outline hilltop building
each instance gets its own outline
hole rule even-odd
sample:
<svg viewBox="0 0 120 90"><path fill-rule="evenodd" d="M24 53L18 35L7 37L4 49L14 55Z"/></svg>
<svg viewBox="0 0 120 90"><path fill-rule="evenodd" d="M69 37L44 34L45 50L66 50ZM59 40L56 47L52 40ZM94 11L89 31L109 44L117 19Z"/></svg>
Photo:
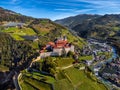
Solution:
<svg viewBox="0 0 120 90"><path fill-rule="evenodd" d="M67 40L66 36L62 36L64 37L61 37L57 39L54 40L54 42L48 42L48 43L45 47L44 46L40 52L40 57L42 58L50 56L61 56L63 54L67 54L69 51L74 52L74 45L73 45L67 41Z"/></svg>

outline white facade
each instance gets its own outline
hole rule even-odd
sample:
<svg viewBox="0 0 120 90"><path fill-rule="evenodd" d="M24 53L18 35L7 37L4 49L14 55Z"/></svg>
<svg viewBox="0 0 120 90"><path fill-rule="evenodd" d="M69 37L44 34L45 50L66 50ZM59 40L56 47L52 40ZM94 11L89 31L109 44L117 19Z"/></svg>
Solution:
<svg viewBox="0 0 120 90"><path fill-rule="evenodd" d="M62 54L62 52L63 48L55 48L54 47L53 52L58 53L59 56L63 55Z"/></svg>
<svg viewBox="0 0 120 90"><path fill-rule="evenodd" d="M63 49L66 51L66 55L69 51L74 52L74 46L73 45L70 47L64 48L55 48L54 47L53 52L48 52L40 53L40 58L42 58L52 56L61 56L62 54Z"/></svg>
<svg viewBox="0 0 120 90"><path fill-rule="evenodd" d="M70 50L70 51L75 52L74 45L71 45Z"/></svg>
<svg viewBox="0 0 120 90"><path fill-rule="evenodd" d="M43 52L45 53L40 53L40 58L43 58L51 56L60 56L59 53L55 52Z"/></svg>

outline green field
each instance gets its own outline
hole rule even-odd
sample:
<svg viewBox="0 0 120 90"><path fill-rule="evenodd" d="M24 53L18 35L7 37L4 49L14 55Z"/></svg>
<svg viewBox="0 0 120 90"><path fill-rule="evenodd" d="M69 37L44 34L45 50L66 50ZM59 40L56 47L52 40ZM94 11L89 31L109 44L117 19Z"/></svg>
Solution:
<svg viewBox="0 0 120 90"><path fill-rule="evenodd" d="M32 89L29 90L33 90L35 88L42 90L51 90L51 86L49 84L53 85L54 89L55 90L75 90L73 89L78 90L107 90L107 88L102 84L97 82L97 80L95 76L91 74L89 73L91 72L86 72L82 70L79 70L73 67L69 68L68 68L58 72L56 77L56 81L53 77L44 75L37 72L28 73L30 72L23 73L22 77L19 82L20 82L20 84L23 90L26 90L27 87ZM42 83L41 81L42 79Z"/></svg>
<svg viewBox="0 0 120 90"><path fill-rule="evenodd" d="M70 65L74 62L74 59L72 58L67 57L63 58L59 57L61 58L55 58L56 60L57 65L58 63L58 67L62 67Z"/></svg>
<svg viewBox="0 0 120 90"><path fill-rule="evenodd" d="M13 33L19 35L35 35L36 34L33 29L24 27L24 28L21 29L16 27L10 27L12 28L8 28L4 30L1 31L8 33Z"/></svg>
<svg viewBox="0 0 120 90"><path fill-rule="evenodd" d="M14 34L9 34L16 40L23 40L25 39L20 36L21 35Z"/></svg>
<svg viewBox="0 0 120 90"><path fill-rule="evenodd" d="M63 71L60 70L56 75L56 79L59 80L65 79L66 78L63 72Z"/></svg>
<svg viewBox="0 0 120 90"><path fill-rule="evenodd" d="M31 35L36 35L36 34L33 29L25 27L22 28L22 29L15 27L11 27L9 28L8 28L4 30L1 31L7 33L8 33L16 40L24 40L21 36L29 35L33 36Z"/></svg>
<svg viewBox="0 0 120 90"><path fill-rule="evenodd" d="M102 84L96 82L98 81L95 81L89 77L88 77L84 71L81 71L72 67L70 68L69 68L65 70L64 71L64 72L67 76L69 80L70 78L70 80L75 88L78 90L107 90L107 88Z"/></svg>
<svg viewBox="0 0 120 90"><path fill-rule="evenodd" d="M20 83L22 90L35 90L35 88L31 86L31 85L26 82L22 82Z"/></svg>
<svg viewBox="0 0 120 90"><path fill-rule="evenodd" d="M30 72L24 72L22 75L22 77L19 81L20 85L22 89L23 90L36 90L34 88L41 90L51 90L51 86L48 84L51 84L55 82L56 81L53 77L44 75L36 72L28 73ZM26 89L28 85L28 88L31 88L29 89Z"/></svg>
<svg viewBox="0 0 120 90"><path fill-rule="evenodd" d="M58 81L54 83L54 90L74 90L74 89L71 83L66 79L61 79L63 80L58 80Z"/></svg>
<svg viewBox="0 0 120 90"><path fill-rule="evenodd" d="M40 90L51 90L50 86L47 84L37 80L30 78L26 78L28 77L24 78L24 79L26 82ZM24 89L24 88L23 87L23 89Z"/></svg>

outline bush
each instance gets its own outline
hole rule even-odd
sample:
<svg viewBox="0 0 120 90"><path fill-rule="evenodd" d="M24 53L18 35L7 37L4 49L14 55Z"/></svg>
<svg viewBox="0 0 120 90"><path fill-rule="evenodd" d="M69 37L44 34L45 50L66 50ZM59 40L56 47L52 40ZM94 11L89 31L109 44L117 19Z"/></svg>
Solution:
<svg viewBox="0 0 120 90"><path fill-rule="evenodd" d="M74 55L73 52L69 51L67 54L68 57L72 57Z"/></svg>

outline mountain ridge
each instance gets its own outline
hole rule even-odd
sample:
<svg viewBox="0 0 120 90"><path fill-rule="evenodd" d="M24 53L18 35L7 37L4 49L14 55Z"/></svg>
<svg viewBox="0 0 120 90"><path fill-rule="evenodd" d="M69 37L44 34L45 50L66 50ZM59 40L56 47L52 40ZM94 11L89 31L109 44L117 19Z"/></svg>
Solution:
<svg viewBox="0 0 120 90"><path fill-rule="evenodd" d="M55 20L56 23L61 24L63 25L71 28L77 25L77 24L81 24L83 21L88 20L99 17L100 15L84 14L79 14L81 15L72 16L67 18ZM73 24L74 24L74 25L73 26Z"/></svg>
<svg viewBox="0 0 120 90"><path fill-rule="evenodd" d="M31 20L35 19L35 18L28 16L23 15L19 13L17 13L11 10L5 9L1 7L0 8L0 22L10 21L21 22L29 22Z"/></svg>
<svg viewBox="0 0 120 90"><path fill-rule="evenodd" d="M105 14L107 15L103 15L99 16L99 14L96 18L93 14L93 18L83 18L79 15L78 16L79 18L76 18L77 16L75 16L70 19L74 21L75 20L73 19L78 20L73 23L74 24L70 26L70 24L69 23L65 23L70 21L69 20L70 17L60 20L54 22L56 22L60 24L68 27L74 31L77 32L77 33L79 36L87 38L88 37L96 37L100 38L102 37L104 38L109 37L118 36L117 34L119 33L120 27L120 14ZM81 19L82 21L80 24ZM85 16L87 17L86 14ZM84 17L84 15L82 16ZM79 24L78 22L79 20Z"/></svg>

